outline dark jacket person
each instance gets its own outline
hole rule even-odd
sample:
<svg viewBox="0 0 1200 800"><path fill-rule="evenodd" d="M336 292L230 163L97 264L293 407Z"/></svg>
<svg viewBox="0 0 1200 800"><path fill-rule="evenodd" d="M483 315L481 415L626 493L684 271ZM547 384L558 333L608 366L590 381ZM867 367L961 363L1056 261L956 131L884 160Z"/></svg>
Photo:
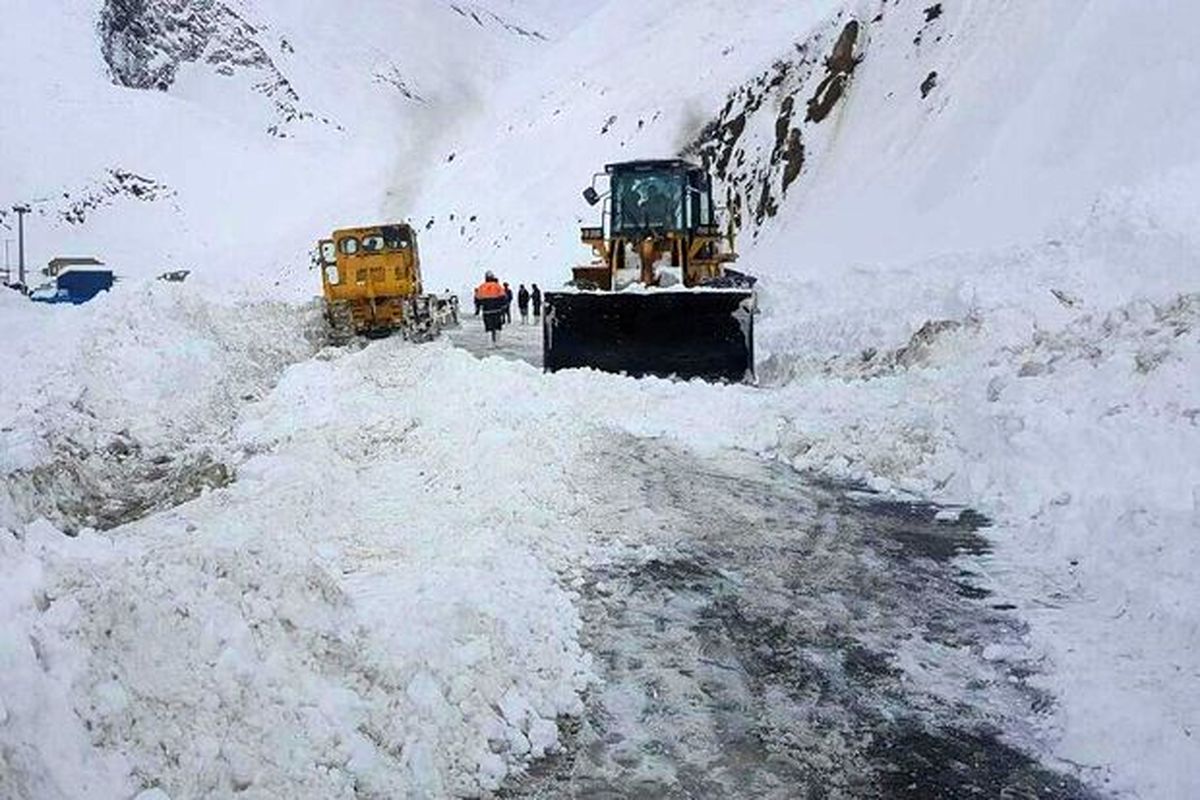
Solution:
<svg viewBox="0 0 1200 800"><path fill-rule="evenodd" d="M482 308L485 331L491 334L492 341L496 342L498 332L502 328L506 311L508 306L508 296L503 286L492 272L488 271L483 282L475 289L475 298Z"/></svg>
<svg viewBox="0 0 1200 800"><path fill-rule="evenodd" d="M522 283L517 294L517 301L522 324L528 323L528 314L530 298L530 293Z"/></svg>

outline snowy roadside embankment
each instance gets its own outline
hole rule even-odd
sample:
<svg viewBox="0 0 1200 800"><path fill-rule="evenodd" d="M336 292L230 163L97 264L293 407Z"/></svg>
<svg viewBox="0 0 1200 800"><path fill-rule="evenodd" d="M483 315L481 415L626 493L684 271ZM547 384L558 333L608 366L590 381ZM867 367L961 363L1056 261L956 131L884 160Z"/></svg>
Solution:
<svg viewBox="0 0 1200 800"><path fill-rule="evenodd" d="M902 268L848 271L840 281L767 289L794 293L765 320L763 339L775 353L762 371L781 386L779 409L788 418L778 454L799 469L865 480L877 487L974 507L996 519L987 577L1000 602L1013 603L1029 626L1030 645L1047 656L1045 673L1036 679L1058 699L1059 757L1081 766L1083 777L1134 796L1163 799L1200 793L1195 763L1200 706L1194 687L1200 679L1200 593L1191 567L1200 557L1200 285L1196 277L1198 247L1163 212L1140 219L1127 208L1120 214L1107 213L1045 246L951 256Z"/></svg>
<svg viewBox="0 0 1200 800"><path fill-rule="evenodd" d="M1200 676L1197 588L1192 568L1200 554L1200 485L1197 375L1200 371L1200 293L1172 298L1157 307L1146 300L1086 318L1055 332L1039 332L1022 347L995 349L995 330L986 318L950 328L920 346L920 362L890 368L871 378L857 373L870 367L842 365L846 372L796 379L800 386L786 390L794 407L791 432L781 442L782 452L797 468L866 479L872 486L973 505L998 520L990 536L998 545L988 581L1003 601L1015 603L1030 626L1034 644L1051 658L1044 682L1061 704L1063 735L1060 754L1097 770L1124 789L1138 788L1149 797L1181 796L1198 788L1186 769L1200 710L1193 688Z"/></svg>
<svg viewBox="0 0 1200 800"><path fill-rule="evenodd" d="M266 394L286 366L313 354L320 325L315 309L243 299L211 299L189 287L150 283L124 286L82 308L31 304L10 291L0 295L0 341L4 341L4 382L0 390L0 520L10 516L29 521L43 515L71 532L85 526L107 528L157 508L178 503L230 479L225 442L244 404Z"/></svg>
<svg viewBox="0 0 1200 800"><path fill-rule="evenodd" d="M238 481L183 505L111 531L67 539L43 521L29 526L6 522L19 536L6 539L4 653L3 794L30 797L121 796L154 785L182 798L238 792L247 797L417 796L473 795L557 744L557 716L579 710L579 693L590 679L589 662L577 644L577 614L559 580L583 546L590 491L573 483L573 464L591 426L582 415L565 413L547 383L531 387L527 367L481 363L441 343L418 349L393 340L293 366L266 400L244 411L236 439ZM74 746L52 747L51 734Z"/></svg>

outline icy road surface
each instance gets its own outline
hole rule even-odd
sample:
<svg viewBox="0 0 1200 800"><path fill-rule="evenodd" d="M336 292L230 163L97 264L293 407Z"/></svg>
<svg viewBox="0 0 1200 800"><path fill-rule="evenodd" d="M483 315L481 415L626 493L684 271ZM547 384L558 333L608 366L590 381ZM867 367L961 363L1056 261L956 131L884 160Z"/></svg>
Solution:
<svg viewBox="0 0 1200 800"><path fill-rule="evenodd" d="M629 439L606 456L604 465L627 491L628 502L609 523L612 536L647 523L646 508L676 543L596 567L583 588L584 647L596 657L602 685L589 697L583 721L566 727L565 750L506 788L507 797L678 798L912 797L1081 798L1097 796L1006 742L1036 735L1027 725L1050 700L1023 682L1038 667L1007 655L1019 651L1020 624L1001 605L989 601L954 558L987 550L973 514L939 520L933 507L888 502L836 488L805 485L789 470L730 454L719 459L700 459L652 442Z"/></svg>
<svg viewBox="0 0 1200 800"><path fill-rule="evenodd" d="M594 454L593 470L607 497L620 498L594 526L597 540L618 542L632 530L658 530L659 539L628 544L628 551L593 566L579 587L584 648L595 657L600 683L588 696L583 717L563 724L563 749L505 785L501 797L684 798L906 797L1097 798L1078 781L1026 753L1039 737L1037 722L1053 700L1025 682L1040 669L1024 650L1022 625L1007 606L976 586L970 565L988 553L984 519L971 512L888 500L855 488L808 481L790 468L729 450L702 456L659 440L628 436ZM477 355L519 358L541 339L537 328L508 327L501 347L491 348L469 320L449 338Z"/></svg>
<svg viewBox="0 0 1200 800"><path fill-rule="evenodd" d="M469 306L463 306L461 322L459 326L446 329L445 333L454 344L482 357L495 356L512 360L524 361L538 367L542 366L542 326L540 321L523 325L519 321L519 316L514 312L514 323L504 326L495 344L491 343L490 336L483 329L482 316L470 316Z"/></svg>

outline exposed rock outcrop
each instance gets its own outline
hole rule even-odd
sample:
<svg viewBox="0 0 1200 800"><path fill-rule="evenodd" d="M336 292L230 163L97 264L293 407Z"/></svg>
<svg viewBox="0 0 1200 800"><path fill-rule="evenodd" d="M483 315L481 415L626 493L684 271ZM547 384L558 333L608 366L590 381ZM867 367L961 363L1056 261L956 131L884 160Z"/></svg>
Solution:
<svg viewBox="0 0 1200 800"><path fill-rule="evenodd" d="M862 25L854 18L842 18L795 47L793 52L753 79L732 91L723 109L681 153L702 159L712 170L725 190L725 201L735 228L757 230L764 222L778 213L782 201L803 172L809 152L809 130L827 120L843 97L862 55ZM803 120L796 115L805 108Z"/></svg>
<svg viewBox="0 0 1200 800"><path fill-rule="evenodd" d="M99 23L101 49L115 84L135 89L169 91L182 65L201 62L219 75L232 76L240 72L249 72L254 79L253 90L262 94L272 103L277 120L267 129L274 135L285 136L284 125L314 116L302 109L299 95L258 40L260 31L220 0L105 0Z"/></svg>

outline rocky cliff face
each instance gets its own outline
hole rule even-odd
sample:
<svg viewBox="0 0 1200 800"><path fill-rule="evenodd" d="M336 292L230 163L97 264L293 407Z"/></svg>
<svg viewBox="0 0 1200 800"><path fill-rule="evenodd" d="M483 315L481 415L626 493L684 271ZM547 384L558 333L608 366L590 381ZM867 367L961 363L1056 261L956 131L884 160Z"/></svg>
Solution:
<svg viewBox="0 0 1200 800"><path fill-rule="evenodd" d="M268 129L273 135L286 136L285 125L314 116L301 107L300 97L260 42L261 31L220 0L106 0L100 15L99 28L102 52L115 84L135 89L169 91L182 65L202 63L219 75L232 77L240 72L249 74L253 80L253 90L263 95L273 105L275 120ZM291 46L281 40L280 47L286 49Z"/></svg>
<svg viewBox="0 0 1200 800"><path fill-rule="evenodd" d="M722 187L735 229L755 231L776 214L790 187L803 173L817 127L828 122L847 91L858 63L865 57L865 38L862 23L846 14L802 42L762 73L733 90L718 116L707 124L695 141L685 148L682 155L699 158L712 170Z"/></svg>
<svg viewBox="0 0 1200 800"><path fill-rule="evenodd" d="M847 8L780 55L771 66L731 90L722 109L682 151L682 155L702 160L714 172L735 228L755 236L770 219L777 216L788 196L800 193L812 166L821 164L839 133L841 112L854 90L860 65L880 58L881 38L888 41L888 57L903 59L906 73L916 70L922 78L905 85L901 76L889 75L890 89L886 95L891 115L916 105L930 114L939 108L939 72L930 68L938 65L949 31L943 3L928 4L928 0L912 0L906 3L880 4L878 14L856 16Z"/></svg>

